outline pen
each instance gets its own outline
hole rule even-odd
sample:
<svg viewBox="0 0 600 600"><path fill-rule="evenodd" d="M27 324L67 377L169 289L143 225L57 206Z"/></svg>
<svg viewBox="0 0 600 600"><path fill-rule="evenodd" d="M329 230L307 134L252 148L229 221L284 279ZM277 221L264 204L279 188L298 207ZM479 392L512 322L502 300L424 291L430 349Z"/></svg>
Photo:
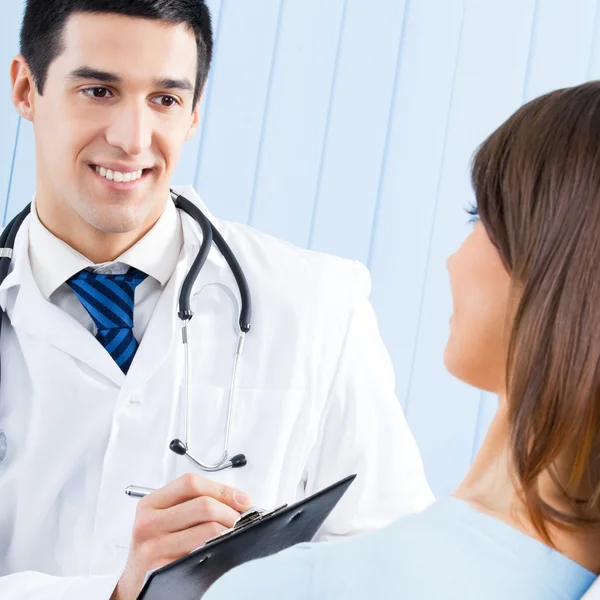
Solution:
<svg viewBox="0 0 600 600"><path fill-rule="evenodd" d="M125 489L125 493L129 496L138 498L142 498L149 494L155 490L151 488L142 487L130 485Z"/></svg>

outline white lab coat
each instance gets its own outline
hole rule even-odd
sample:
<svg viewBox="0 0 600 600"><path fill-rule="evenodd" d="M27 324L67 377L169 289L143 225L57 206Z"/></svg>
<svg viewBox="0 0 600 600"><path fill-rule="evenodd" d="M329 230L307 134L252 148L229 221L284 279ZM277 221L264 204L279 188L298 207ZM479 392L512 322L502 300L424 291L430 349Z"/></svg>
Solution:
<svg viewBox="0 0 600 600"><path fill-rule="evenodd" d="M123 494L129 484L158 488L185 472L199 472L189 461L167 450L170 439L183 436L183 353L176 309L179 288L200 242L200 229L187 216L181 216L185 244L175 272L159 299L127 378L86 328L43 298L32 277L27 254L27 221L17 237L13 270L0 290L0 301L7 312L1 337L2 381L0 392L0 429L7 435L7 453L0 465L0 599L108 599L125 564L137 500ZM368 298L370 286L367 270L357 263L302 250L238 224L219 222L210 217L230 244L244 270L253 295L254 317L239 375L237 399L233 415L230 452L247 454L247 467L211 474L212 478L248 492L255 505L268 508L309 495L353 472L358 477L318 535L323 540L378 528L407 513L421 509L432 501L417 448L394 394L392 366L380 338ZM194 289L211 284L197 297L196 314L189 325L193 366L192 450L203 461L219 459L225 428L225 409L235 344L238 292L233 276L218 251L213 249ZM191 187L179 190L207 211Z"/></svg>
<svg viewBox="0 0 600 600"><path fill-rule="evenodd" d="M584 600L600 600L600 578L595 582L590 589L583 597Z"/></svg>

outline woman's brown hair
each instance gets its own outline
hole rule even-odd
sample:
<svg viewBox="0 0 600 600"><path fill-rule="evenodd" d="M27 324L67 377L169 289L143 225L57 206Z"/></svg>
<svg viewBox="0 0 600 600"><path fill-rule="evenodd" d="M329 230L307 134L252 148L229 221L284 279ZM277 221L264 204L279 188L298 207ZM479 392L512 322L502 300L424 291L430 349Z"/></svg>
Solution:
<svg viewBox="0 0 600 600"><path fill-rule="evenodd" d="M535 528L547 542L552 543L548 525L586 530L600 524L600 81L552 92L525 104L484 142L473 159L472 178L479 216L514 283L515 312L507 360L507 393L511 448L518 487ZM561 498L560 507L543 499L539 486L541 475L550 475Z"/></svg>

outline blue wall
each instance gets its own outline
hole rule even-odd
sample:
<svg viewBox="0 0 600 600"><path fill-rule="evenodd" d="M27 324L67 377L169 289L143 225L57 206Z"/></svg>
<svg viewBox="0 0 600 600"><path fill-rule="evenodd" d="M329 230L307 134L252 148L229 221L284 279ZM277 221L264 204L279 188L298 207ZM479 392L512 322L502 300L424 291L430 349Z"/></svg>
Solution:
<svg viewBox="0 0 600 600"><path fill-rule="evenodd" d="M464 474L483 436L494 408L494 399L453 379L443 370L442 359L451 307L445 261L468 231L463 208L472 200L467 167L474 148L521 103L546 91L597 77L600 73L600 15L596 0L237 0L212 0L217 45L215 66L203 101L203 124L199 135L187 145L175 183L195 183L203 198L218 216L247 223L303 246L361 260L371 268L374 283L373 300L397 373L397 390L423 454L428 474L436 494L448 493ZM8 218L29 200L34 189L33 140L31 124L18 120L10 102L8 76L0 82L0 207ZM17 46L22 0L2 0L0 31L0 61L5 73Z"/></svg>

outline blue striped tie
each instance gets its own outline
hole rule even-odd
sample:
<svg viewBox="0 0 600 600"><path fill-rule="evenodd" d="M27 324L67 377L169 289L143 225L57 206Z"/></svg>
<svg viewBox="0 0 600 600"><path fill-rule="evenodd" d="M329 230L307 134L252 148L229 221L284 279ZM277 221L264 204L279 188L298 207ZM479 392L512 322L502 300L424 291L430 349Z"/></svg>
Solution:
<svg viewBox="0 0 600 600"><path fill-rule="evenodd" d="M124 373L128 372L138 347L138 343L133 334L133 318L135 289L148 276L142 272L131 267L127 273L120 275L111 275L95 273L85 270L81 271L69 279L67 283L71 288L88 312L96 325L97 331L96 337L112 357Z"/></svg>

